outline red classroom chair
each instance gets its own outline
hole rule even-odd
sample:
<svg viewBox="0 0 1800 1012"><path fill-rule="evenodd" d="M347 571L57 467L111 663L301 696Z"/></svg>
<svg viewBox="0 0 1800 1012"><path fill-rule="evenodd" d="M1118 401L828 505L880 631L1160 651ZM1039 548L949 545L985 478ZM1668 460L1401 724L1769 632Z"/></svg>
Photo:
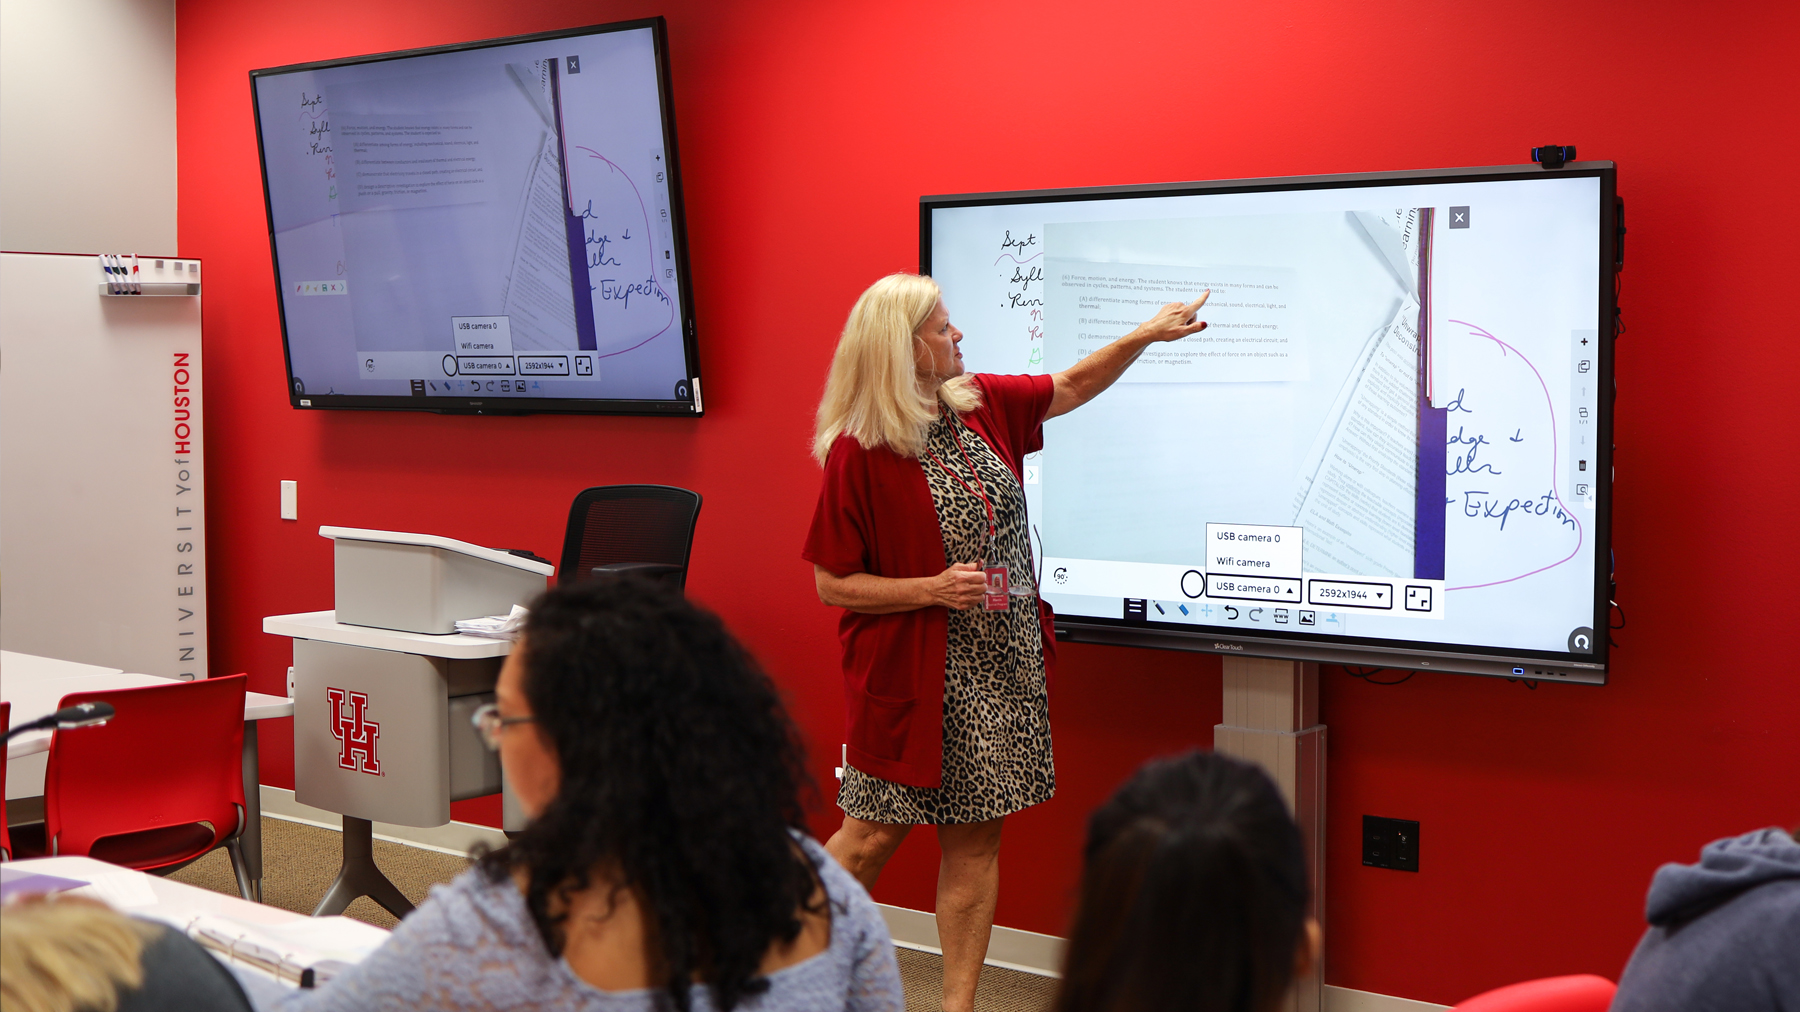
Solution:
<svg viewBox="0 0 1800 1012"><path fill-rule="evenodd" d="M1608 1012L1617 986L1602 976L1582 974L1537 979L1500 987L1469 998L1453 1007L1453 1012Z"/></svg>
<svg viewBox="0 0 1800 1012"><path fill-rule="evenodd" d="M48 855L85 856L139 870L167 873L223 845L228 851L242 897L252 899L239 842L246 814L241 759L247 675L241 675L156 686L74 693L62 697L59 709L90 701L112 704L116 715L104 725L53 734L45 774L43 842L32 849ZM29 856L22 833L18 857Z"/></svg>

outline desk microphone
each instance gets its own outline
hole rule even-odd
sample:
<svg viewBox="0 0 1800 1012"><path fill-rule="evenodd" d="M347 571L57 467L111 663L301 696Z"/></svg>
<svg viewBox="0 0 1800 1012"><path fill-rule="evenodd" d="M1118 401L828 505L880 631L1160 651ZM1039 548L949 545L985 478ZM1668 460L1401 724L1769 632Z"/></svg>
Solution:
<svg viewBox="0 0 1800 1012"><path fill-rule="evenodd" d="M85 702L61 709L40 719L12 728L6 734L7 741L21 734L54 727L60 731L102 725L115 716L115 709L111 704L100 702Z"/></svg>

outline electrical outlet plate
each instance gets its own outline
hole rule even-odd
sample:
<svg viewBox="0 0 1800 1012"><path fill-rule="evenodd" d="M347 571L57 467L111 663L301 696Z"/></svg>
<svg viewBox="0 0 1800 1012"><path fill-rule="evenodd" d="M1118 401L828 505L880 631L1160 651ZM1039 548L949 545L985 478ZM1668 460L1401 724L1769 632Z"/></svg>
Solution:
<svg viewBox="0 0 1800 1012"><path fill-rule="evenodd" d="M1366 815L1363 818L1363 844L1362 863L1366 866L1413 872L1419 872L1419 837L1420 823L1416 821Z"/></svg>

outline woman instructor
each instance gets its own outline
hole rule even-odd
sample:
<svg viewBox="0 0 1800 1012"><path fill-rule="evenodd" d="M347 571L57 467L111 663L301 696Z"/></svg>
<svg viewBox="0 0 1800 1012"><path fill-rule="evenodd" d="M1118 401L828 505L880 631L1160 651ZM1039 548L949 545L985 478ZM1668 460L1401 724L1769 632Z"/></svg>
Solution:
<svg viewBox="0 0 1800 1012"><path fill-rule="evenodd" d="M875 283L856 301L836 350L817 418L814 454L824 467L823 485L802 557L813 563L820 599L845 610L840 624L848 726L840 804L846 817L826 849L869 888L914 825L935 825L942 854L935 907L944 959L944 1010L970 1010L992 925L998 887L998 853L1004 816L1049 799L1056 790L1045 679L1054 652L1050 610L1036 595L1021 480L1023 457L1042 446L1042 422L1083 405L1113 383L1149 344L1178 339L1206 328L1193 317L1205 300L1167 305L1152 319L1061 373L1032 376L965 375L958 346L963 334L951 324L937 285L927 277L897 273Z"/></svg>

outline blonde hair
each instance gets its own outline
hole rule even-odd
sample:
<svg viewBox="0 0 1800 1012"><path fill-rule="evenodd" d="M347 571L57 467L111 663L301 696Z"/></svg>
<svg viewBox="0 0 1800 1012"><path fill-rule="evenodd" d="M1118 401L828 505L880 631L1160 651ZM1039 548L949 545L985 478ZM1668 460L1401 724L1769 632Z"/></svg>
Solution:
<svg viewBox="0 0 1800 1012"><path fill-rule="evenodd" d="M898 272L882 278L865 290L852 307L832 361L816 420L813 454L822 466L836 438L848 434L866 448L885 446L904 457L917 457L924 445L927 429L940 403L962 413L980 405L979 391L966 374L943 383L932 396L920 390L916 367L917 332L941 301L941 290L930 277Z"/></svg>
<svg viewBox="0 0 1800 1012"><path fill-rule="evenodd" d="M137 988L143 984L142 949L159 929L94 902L71 898L50 901L29 898L7 905L0 919L0 1007L9 1012L112 1012L118 1007L118 987Z"/></svg>

